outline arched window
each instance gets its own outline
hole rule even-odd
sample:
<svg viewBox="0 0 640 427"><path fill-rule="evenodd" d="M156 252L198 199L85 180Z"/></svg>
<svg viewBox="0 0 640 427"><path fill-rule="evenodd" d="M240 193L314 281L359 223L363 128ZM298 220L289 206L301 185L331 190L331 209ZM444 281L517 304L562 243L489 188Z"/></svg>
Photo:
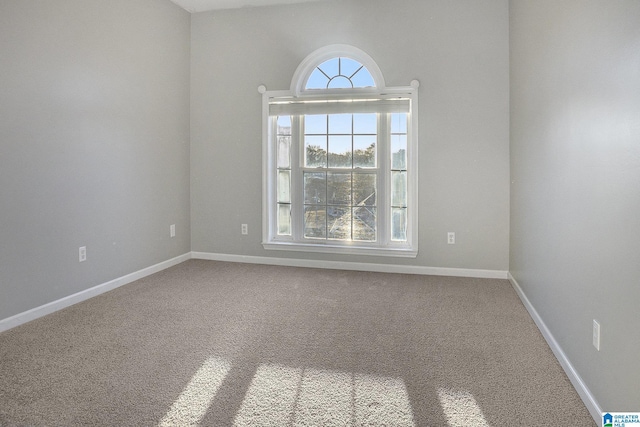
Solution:
<svg viewBox="0 0 640 427"><path fill-rule="evenodd" d="M297 68L293 76L290 91L296 96L315 93L319 90L329 91L349 89L358 92L371 92L383 90L385 86L383 75L377 64L371 57L361 50L349 45L337 44L318 49L304 59Z"/></svg>
<svg viewBox="0 0 640 427"><path fill-rule="evenodd" d="M328 60L317 66L306 81L305 90L314 89L339 89L360 88L375 87L375 83L371 74L365 66L359 62L350 58L344 57L337 57Z"/></svg>
<svg viewBox="0 0 640 427"><path fill-rule="evenodd" d="M417 81L406 87L386 88L382 73L373 59L359 49L346 45L332 45L318 50L303 60L295 72L289 91L268 91L262 85L264 118L264 203L263 244L265 248L340 253L404 256L417 256Z"/></svg>

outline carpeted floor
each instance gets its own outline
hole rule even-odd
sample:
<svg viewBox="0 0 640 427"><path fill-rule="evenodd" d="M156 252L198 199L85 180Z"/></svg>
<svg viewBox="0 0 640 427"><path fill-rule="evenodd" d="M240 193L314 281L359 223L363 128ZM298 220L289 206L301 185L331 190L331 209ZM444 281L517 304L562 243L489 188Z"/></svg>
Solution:
<svg viewBox="0 0 640 427"><path fill-rule="evenodd" d="M543 425L591 426L595 424L508 281L295 268L192 260L92 299L0 334L0 426L165 426L169 425L250 426L531 426Z"/></svg>

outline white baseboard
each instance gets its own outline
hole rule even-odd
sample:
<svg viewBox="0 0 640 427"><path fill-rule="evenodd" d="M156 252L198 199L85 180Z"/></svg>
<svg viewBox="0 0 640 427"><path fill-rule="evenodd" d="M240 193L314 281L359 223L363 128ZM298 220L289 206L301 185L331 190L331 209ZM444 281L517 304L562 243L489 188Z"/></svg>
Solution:
<svg viewBox="0 0 640 427"><path fill-rule="evenodd" d="M430 267L407 265L400 265L369 263L363 263L340 261L330 261L303 259L269 257L249 256L201 252L192 252L192 258L199 259L221 261L285 266L318 268L361 271L428 275L451 276L480 278L507 279L508 271L472 269Z"/></svg>
<svg viewBox="0 0 640 427"><path fill-rule="evenodd" d="M602 412L601 407L580 376L540 316L537 312L516 280L509 272L508 278L519 297L553 352L574 387L593 418L598 426L602 426Z"/></svg>
<svg viewBox="0 0 640 427"><path fill-rule="evenodd" d="M70 306L119 287L178 264L191 258L191 253L187 253L179 256L110 281L76 293L49 303L43 305L18 314L8 318L0 320L0 332L4 331L28 322Z"/></svg>

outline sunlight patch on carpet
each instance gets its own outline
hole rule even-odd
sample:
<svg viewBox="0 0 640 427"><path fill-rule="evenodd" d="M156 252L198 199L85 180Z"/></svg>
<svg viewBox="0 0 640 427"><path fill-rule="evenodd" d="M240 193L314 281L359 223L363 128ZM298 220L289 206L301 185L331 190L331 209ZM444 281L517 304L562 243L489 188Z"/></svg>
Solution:
<svg viewBox="0 0 640 427"><path fill-rule="evenodd" d="M278 365L261 365L257 370L233 424L238 427L261 425L284 425L301 426L320 425L324 426L385 425L415 427L413 416L405 384L401 379L357 374L347 372L302 368L295 368Z"/></svg>
<svg viewBox="0 0 640 427"><path fill-rule="evenodd" d="M194 375L167 413L163 418L158 425L159 427L182 426L197 426L206 413L214 398L221 384L231 368L231 364L225 360L220 358L212 357L207 359Z"/></svg>
<svg viewBox="0 0 640 427"><path fill-rule="evenodd" d="M465 427L470 426L489 427L489 423L486 420L480 408L472 394L467 391L460 391L443 388L438 389L438 396L447 420L449 427Z"/></svg>

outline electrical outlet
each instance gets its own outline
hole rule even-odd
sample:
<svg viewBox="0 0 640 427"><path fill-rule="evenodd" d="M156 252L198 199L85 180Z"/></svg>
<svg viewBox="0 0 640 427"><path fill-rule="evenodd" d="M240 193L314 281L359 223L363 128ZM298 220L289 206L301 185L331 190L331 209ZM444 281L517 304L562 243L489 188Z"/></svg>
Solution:
<svg viewBox="0 0 640 427"><path fill-rule="evenodd" d="M246 224L242 224L241 227L241 234L244 235L248 235L248 225Z"/></svg>
<svg viewBox="0 0 640 427"><path fill-rule="evenodd" d="M83 262L86 261L87 257L87 253L86 246L81 246L83 247L79 247L79 262Z"/></svg>
<svg viewBox="0 0 640 427"><path fill-rule="evenodd" d="M171 224L170 227L170 237L175 237L176 233L175 228L175 224Z"/></svg>
<svg viewBox="0 0 640 427"><path fill-rule="evenodd" d="M594 347L599 351L600 351L600 333L601 331L600 324L597 320L593 319L593 337L592 339Z"/></svg>
<svg viewBox="0 0 640 427"><path fill-rule="evenodd" d="M447 243L450 244L455 244L455 232L448 232L447 235Z"/></svg>

